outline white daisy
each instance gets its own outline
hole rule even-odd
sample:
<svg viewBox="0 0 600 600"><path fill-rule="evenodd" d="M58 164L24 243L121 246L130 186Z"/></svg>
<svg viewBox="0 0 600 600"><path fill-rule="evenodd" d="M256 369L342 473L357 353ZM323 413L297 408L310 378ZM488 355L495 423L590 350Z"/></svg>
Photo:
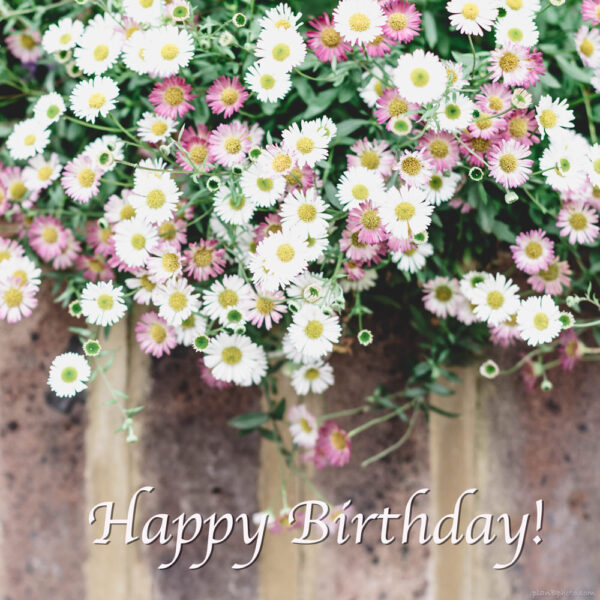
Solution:
<svg viewBox="0 0 600 600"><path fill-rule="evenodd" d="M287 30L291 29L296 30L298 26L298 22L303 14L299 13L294 13L288 4L280 3L276 7L268 9L263 17L259 20L259 24L262 29L272 29Z"/></svg>
<svg viewBox="0 0 600 600"><path fill-rule="evenodd" d="M411 239L415 234L425 232L431 222L431 215L434 207L426 200L427 194L423 189L404 187L400 189L393 187L388 190L385 200L380 206L379 213L383 223L390 234L399 239Z"/></svg>
<svg viewBox="0 0 600 600"><path fill-rule="evenodd" d="M450 24L463 34L483 36L484 31L490 31L494 22L498 15L498 0L451 0L445 5L450 15Z"/></svg>
<svg viewBox="0 0 600 600"><path fill-rule="evenodd" d="M33 261L25 256L13 256L13 257L0 261L0 277L4 280L11 278L21 286L29 285L39 289L41 282L41 269L35 265Z"/></svg>
<svg viewBox="0 0 600 600"><path fill-rule="evenodd" d="M173 215L176 209L178 200L181 194L176 183L167 172L158 174L154 173L139 178L134 187L131 197L131 204L136 210L136 214L140 217L144 218L151 223L160 224L170 219Z"/></svg>
<svg viewBox="0 0 600 600"><path fill-rule="evenodd" d="M148 54L147 49L149 42L149 38L145 30L136 30L131 36L126 39L123 48L123 62L127 68L139 74L146 74L149 70Z"/></svg>
<svg viewBox="0 0 600 600"><path fill-rule="evenodd" d="M317 305L305 304L294 316L288 331L292 342L302 356L305 361L313 361L319 359L333 350L333 345L339 341L342 330L337 315L328 315Z"/></svg>
<svg viewBox="0 0 600 600"><path fill-rule="evenodd" d="M82 153L90 158L95 168L101 169L105 173L113 170L118 161L124 160L124 150L125 144L121 139L114 135L104 135L96 139L85 147Z"/></svg>
<svg viewBox="0 0 600 600"><path fill-rule="evenodd" d="M259 58L270 62L272 61L286 71L290 71L294 68L300 66L306 55L306 46L302 36L297 31L288 29L265 29L261 33L256 43L255 55Z"/></svg>
<svg viewBox="0 0 600 600"><path fill-rule="evenodd" d="M425 155L425 150L417 150L413 151L405 150L400 156L395 168L403 181L410 187L421 187L426 185L434 171L433 164Z"/></svg>
<svg viewBox="0 0 600 600"><path fill-rule="evenodd" d="M61 166L59 162L58 154L52 153L48 159L45 159L43 155L38 155L34 157L28 162L28 166L23 169L23 180L28 190L37 191L45 189L55 180L59 177L61 170Z"/></svg>
<svg viewBox="0 0 600 600"><path fill-rule="evenodd" d="M258 63L251 66L246 73L245 77L245 81L251 91L255 93L258 99L262 102L276 102L285 97L291 87L291 81L289 72L279 65L269 61L259 61Z"/></svg>
<svg viewBox="0 0 600 600"><path fill-rule="evenodd" d="M471 295L471 300L475 306L474 311L478 318L492 325L496 325L504 321L517 311L520 305L519 292L518 286L513 283L511 279L506 278L503 274L499 273L495 275L488 274L484 281L476 285L475 289Z"/></svg>
<svg viewBox="0 0 600 600"><path fill-rule="evenodd" d="M271 292L286 286L298 275L307 268L308 264L307 254L308 250L304 236L300 235L294 231L289 231L285 233L279 232L273 233L262 240L258 245L256 251L249 264L255 286L262 287L266 292Z"/></svg>
<svg viewBox="0 0 600 600"><path fill-rule="evenodd" d="M558 336L562 328L560 320L560 311L550 295L531 297L522 302L517 314L517 323L521 337L531 346L547 343Z"/></svg>
<svg viewBox="0 0 600 600"><path fill-rule="evenodd" d="M123 5L123 10L126 16L130 17L133 21L144 24L153 25L157 25L164 13L163 0L124 0Z"/></svg>
<svg viewBox="0 0 600 600"><path fill-rule="evenodd" d="M505 17L498 20L495 27L496 35L496 45L501 47L511 42L529 47L533 47L538 43L539 35L533 15L525 15L518 12L510 13Z"/></svg>
<svg viewBox="0 0 600 600"><path fill-rule="evenodd" d="M68 18L63 18L56 23L51 25L44 34L42 40L42 46L48 54L61 51L67 51L75 46L83 32L84 28L83 24L79 21Z"/></svg>
<svg viewBox="0 0 600 600"><path fill-rule="evenodd" d="M188 32L171 25L167 25L159 28L148 30L147 35L146 59L149 67L149 71L160 77L165 77L177 74L180 68L187 66L194 53L194 40Z"/></svg>
<svg viewBox="0 0 600 600"><path fill-rule="evenodd" d="M34 106L34 119L38 120L41 124L43 122L52 123L58 121L66 109L65 103L61 95L55 92L41 96Z"/></svg>
<svg viewBox="0 0 600 600"><path fill-rule="evenodd" d="M236 275L229 275L223 277L221 281L216 281L211 285L210 289L204 292L203 303L203 312L208 316L219 321L223 325L230 324L229 314L233 311L238 311L242 316L242 321L246 319L246 315L244 307L252 294L252 288L240 277Z"/></svg>
<svg viewBox="0 0 600 600"><path fill-rule="evenodd" d="M88 26L78 41L78 46L74 49L75 62L81 71L87 75L101 75L116 62L121 52L122 44L122 38L115 33L114 30L107 31L103 25L98 26Z"/></svg>
<svg viewBox="0 0 600 600"><path fill-rule="evenodd" d="M464 274L459 283L461 292L469 301L473 301L473 295L477 286L488 278L488 273L480 271L476 271L472 270Z"/></svg>
<svg viewBox="0 0 600 600"><path fill-rule="evenodd" d="M16 160L20 160L29 158L41 153L50 141L50 132L46 128L47 122L38 120L34 118L22 121L16 124L13 129L6 142L6 146L12 158Z"/></svg>
<svg viewBox="0 0 600 600"><path fill-rule="evenodd" d="M232 335L222 332L211 339L205 352L204 361L205 365L210 368L214 377L220 381L231 382L241 386L248 386L259 383L266 373L268 364L263 348L252 342L249 337L237 334Z"/></svg>
<svg viewBox="0 0 600 600"><path fill-rule="evenodd" d="M431 256L433 253L433 246L428 243L424 243L420 244L413 244L410 249L404 250L400 249L392 254L391 257L396 264L399 270L410 273L414 273L421 270L425 266L427 257Z"/></svg>
<svg viewBox="0 0 600 600"><path fill-rule="evenodd" d="M568 107L567 99L552 99L548 94L541 97L536 109L536 118L543 138L546 133L553 135L566 129L573 127L574 113Z"/></svg>
<svg viewBox="0 0 600 600"><path fill-rule="evenodd" d="M315 121L307 122L303 120L300 128L296 122L282 132L282 138L284 146L295 151L297 158L297 164L301 167L305 165L312 167L319 161L326 159L328 154L327 148L328 144L327 140L320 131L320 124Z"/></svg>
<svg viewBox="0 0 600 600"><path fill-rule="evenodd" d="M575 44L579 56L585 66L596 69L600 68L600 32L596 29L591 29L584 25L582 25L575 36Z"/></svg>
<svg viewBox="0 0 600 600"><path fill-rule="evenodd" d="M438 99L443 95L447 84L447 76L445 67L437 56L430 52L426 52L421 49L417 49L411 54L404 54L400 56L397 66L393 73L393 79L406 101L423 105Z"/></svg>
<svg viewBox="0 0 600 600"><path fill-rule="evenodd" d="M448 132L455 133L463 130L472 122L475 105L467 96L461 93L451 94L448 99L441 102L437 112L437 119L440 129Z"/></svg>
<svg viewBox="0 0 600 600"><path fill-rule="evenodd" d="M168 279L182 275L182 258L177 247L166 242L161 244L153 251L153 255L149 257L146 264L151 280L158 283L163 283Z"/></svg>
<svg viewBox="0 0 600 600"><path fill-rule="evenodd" d="M440 318L452 317L456 316L459 308L461 296L459 289L458 281L454 278L443 276L437 276L426 282L423 287L425 293L424 302L425 308Z"/></svg>
<svg viewBox="0 0 600 600"><path fill-rule="evenodd" d="M149 223L143 218L136 216L136 217L117 223L114 228L114 234L115 248L117 255L124 263L130 267L140 267L144 266L149 256L149 252L154 249L159 240L156 227Z"/></svg>
<svg viewBox="0 0 600 600"><path fill-rule="evenodd" d="M185 346L192 346L196 338L206 333L207 325L207 321L205 317L197 314L192 314L179 325L175 327L175 330L178 344Z"/></svg>
<svg viewBox="0 0 600 600"><path fill-rule="evenodd" d="M184 277L177 279L169 279L165 283L158 286L153 298L155 303L159 309L159 315L166 320L169 325L178 326L193 313L196 313L200 307L200 301L194 289Z"/></svg>
<svg viewBox="0 0 600 600"><path fill-rule="evenodd" d="M522 16L529 16L539 10L541 6L540 0L500 0L500 7L504 8L509 14L519 14Z"/></svg>
<svg viewBox="0 0 600 600"><path fill-rule="evenodd" d="M461 174L451 171L444 172L435 172L430 178L427 184L424 188L426 192L426 199L432 204L437 206L452 199L461 180Z"/></svg>
<svg viewBox="0 0 600 600"><path fill-rule="evenodd" d="M150 112L145 112L138 121L137 126L137 133L139 138L143 141L155 144L162 142L169 138L175 129L176 121L167 117L162 117Z"/></svg>
<svg viewBox="0 0 600 600"><path fill-rule="evenodd" d="M330 143L336 135L337 131L337 127L333 121L327 116L323 116L315 120L318 127L318 131L325 139L327 143Z"/></svg>
<svg viewBox="0 0 600 600"><path fill-rule="evenodd" d="M335 30L342 36L345 41L353 45L360 45L370 43L378 36L382 34L383 28L386 22L386 18L377 0L341 0L333 11L333 21Z"/></svg>
<svg viewBox="0 0 600 600"><path fill-rule="evenodd" d="M214 204L213 206L215 214L225 223L236 225L245 225L249 223L253 215L256 208L255 202L241 193L240 189L236 187L232 189L224 185L217 193L214 198Z"/></svg>
<svg viewBox="0 0 600 600"><path fill-rule="evenodd" d="M147 305L154 303L154 295L158 285L151 280L147 272L143 271L137 271L133 276L126 279L125 283L128 288L135 291L133 298L138 304Z"/></svg>
<svg viewBox="0 0 600 600"><path fill-rule="evenodd" d="M361 98L367 105L372 108L376 105L378 100L384 92L386 88L384 83L385 77L382 70L378 68L374 68L372 72L374 73L373 75L369 72L364 73L363 78L364 84L359 87L358 91ZM387 74L391 76L393 73L393 69L388 65L386 65Z"/></svg>
<svg viewBox="0 0 600 600"><path fill-rule="evenodd" d="M593 186L597 186L600 187L600 144L594 144L590 149L588 153L587 160L587 174Z"/></svg>
<svg viewBox="0 0 600 600"><path fill-rule="evenodd" d="M313 393L318 394L322 393L334 383L334 379L333 368L327 363L316 361L303 365L294 372L292 378L292 384L297 394L302 395ZM300 435L294 436L294 431L291 425L290 430L294 438L294 442L299 443ZM301 422L297 424L303 429L303 433L307 433L303 423Z"/></svg>
<svg viewBox="0 0 600 600"><path fill-rule="evenodd" d="M123 317L127 310L124 300L123 288L120 285L115 287L113 283L109 281L102 281L97 283L88 282L82 292L80 302L83 315L88 323L101 326L107 326L115 324Z"/></svg>
<svg viewBox="0 0 600 600"><path fill-rule="evenodd" d="M263 169L258 164L254 164L247 169L242 175L240 179L240 185L242 189L243 195L259 207L271 207L280 199L285 190L285 179L282 177L274 177Z"/></svg>
<svg viewBox="0 0 600 600"><path fill-rule="evenodd" d="M327 205L314 188L310 188L305 191L295 190L286 197L281 207L280 214L282 219L283 231L293 231L306 237L310 236L317 238L325 234L328 226L327 220L331 217L326 213Z"/></svg>
<svg viewBox="0 0 600 600"><path fill-rule="evenodd" d="M81 118L93 123L98 116L106 117L111 110L115 107L115 101L119 93L119 89L116 83L111 79L107 77L94 77L96 78L80 82L76 85L71 94L70 99L71 108L77 117Z"/></svg>
<svg viewBox="0 0 600 600"><path fill-rule="evenodd" d="M378 206L384 200L386 196L384 180L380 173L361 166L359 167L350 167L341 177L337 187L337 196L340 202L346 210L351 210L359 207L362 202L370 200Z"/></svg>
<svg viewBox="0 0 600 600"><path fill-rule="evenodd" d="M569 131L564 131L552 135L549 147L545 149L539 162L540 169L549 185L559 192L574 191L581 189L585 184L587 175L586 170L587 159L589 151L589 145L586 139Z"/></svg>
<svg viewBox="0 0 600 600"><path fill-rule="evenodd" d="M304 404L292 406L289 410L287 416L289 423L289 428L293 443L303 448L314 448L318 435L318 424L315 416L310 413ZM292 377L292 384L294 388L299 395L304 395L310 393L311 383L311 379L316 371L315 382L320 379L319 367L321 363L314 363L315 367L314 371L310 370L314 365L307 365L295 371ZM305 368L309 374L308 382L303 376ZM307 390L302 392L298 390Z"/></svg>
<svg viewBox="0 0 600 600"><path fill-rule="evenodd" d="M88 381L91 374L91 369L85 357L80 354L69 352L56 356L50 367L48 379L48 383L53 392L60 397L71 397L87 388L86 382Z"/></svg>

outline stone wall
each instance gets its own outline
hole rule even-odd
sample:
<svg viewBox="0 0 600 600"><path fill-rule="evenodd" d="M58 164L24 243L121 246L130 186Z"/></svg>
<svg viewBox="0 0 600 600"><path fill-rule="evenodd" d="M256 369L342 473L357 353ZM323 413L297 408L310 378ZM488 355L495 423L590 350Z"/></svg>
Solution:
<svg viewBox="0 0 600 600"><path fill-rule="evenodd" d="M359 462L401 437L404 426L392 421L376 429L377 436L357 436L351 466L341 470L327 469L313 474L316 484L329 500L337 502L351 498L357 511L369 513L390 506L398 512L417 488L432 489L416 506L437 518L451 511L459 493L474 486L480 493L465 500L465 515L508 512L515 518L534 509L537 498L545 499L543 543L536 547L529 536L522 557L513 568L497 572L491 566L512 556L513 549L500 543L487 546L396 544L384 546L377 542L378 532L368 529L363 544L300 546L289 544L289 536L269 536L258 565L239 572L229 566L249 554L238 538L217 549L207 568L189 572L186 560L164 572L155 567L170 556L169 549L117 543L101 546L90 544L100 531L86 523L89 507L113 499L121 509L140 485L154 485L157 491L141 500L138 518L161 511L176 515L182 512L253 512L267 505L279 490L279 463L273 445L254 436L240 437L226 422L236 413L259 409L262 401L258 390L216 392L201 385L193 352L179 352L160 361L151 361L131 343L133 320L115 326L106 345L120 349L110 374L112 383L146 408L136 418L140 442L132 445L113 433L120 423L119 411L103 403L108 397L100 379L87 391L86 405L57 403L47 393L45 381L52 357L70 347L64 312L45 297L31 318L17 325L0 324L0 477L0 599L13 600L56 598L63 600L195 600L202 597L253 600L324 600L334 597L346 600L465 600L526 598L542 590L600 592L598 520L600 501L598 442L600 373L593 363L577 366L572 375L562 375L551 393L525 394L517 377L482 383L475 368L462 369L455 396L432 399L442 407L463 414L459 420L433 416L429 424L420 418L408 443L397 453L363 470ZM353 406L378 384L399 385L403 378L398 369L403 353L409 351L401 336L381 332L372 348L333 358L338 384L322 400L308 398L312 410L326 412ZM315 496L305 481L292 478L288 483L290 502ZM293 402L293 392L283 381L278 392ZM365 418L358 416L343 422L354 425ZM497 359L509 363L507 353Z"/></svg>

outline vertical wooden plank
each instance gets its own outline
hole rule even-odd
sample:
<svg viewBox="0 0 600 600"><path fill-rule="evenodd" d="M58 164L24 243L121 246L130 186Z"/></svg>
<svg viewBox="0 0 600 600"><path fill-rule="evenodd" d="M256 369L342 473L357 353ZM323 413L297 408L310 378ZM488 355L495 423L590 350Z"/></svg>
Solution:
<svg viewBox="0 0 600 600"><path fill-rule="evenodd" d="M143 484L139 469L141 458L139 444L127 444L124 434L115 434L115 430L122 424L123 417L117 408L105 404L111 397L102 377L98 377L90 387L87 404L88 422L85 439L86 456L85 485L88 508L105 501L116 502L115 518L125 518L131 495ZM142 562L139 543L125 545L123 541L123 526L118 526L113 529L115 540L107 545L95 545L91 542L102 534L104 508L99 513L97 522L88 529L89 553L85 564L86 584L87 589L86 600L148 600L150 596L150 579L147 566ZM121 321L111 329L109 337L100 340L104 349L118 351L113 364L107 373L107 377L113 387L129 394L128 406L133 406L143 402L147 389L149 361L143 356L132 338L133 317ZM138 435L144 435L140 428L143 419L137 418L136 425Z"/></svg>

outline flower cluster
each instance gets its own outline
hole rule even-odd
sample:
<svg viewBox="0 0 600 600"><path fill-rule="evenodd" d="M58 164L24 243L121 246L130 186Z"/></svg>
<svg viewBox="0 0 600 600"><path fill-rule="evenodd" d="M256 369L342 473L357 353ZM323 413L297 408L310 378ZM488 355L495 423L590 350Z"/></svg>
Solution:
<svg viewBox="0 0 600 600"><path fill-rule="evenodd" d="M600 90L600 1L584 0L580 12L534 0L452 0L433 9L405 0L341 0L332 12L307 18L287 4L235 13L229 6L209 3L201 14L186 0L122 1L118 9L67 14L59 2L55 19L6 32L7 80L29 102L16 110L0 162L0 213L7 232L0 237L0 318L14 322L31 315L43 277L54 278L57 297L86 323L82 335L97 346L59 356L52 365L48 382L56 394L69 396L83 390L92 373L89 361L102 354L94 338L129 314L134 304L149 307L134 327L141 350L159 359L181 344L199 352L199 375L207 386L261 385L283 361L297 395L321 394L334 383L331 353L351 350L353 340L368 346L375 338L362 324L374 311L369 298L399 307L410 303L418 332L438 339L450 330L449 343L485 332L494 344L562 345L563 350L578 344L565 296L583 291L599 271L591 267L598 248L600 197L600 148L596 136L592 89ZM290 416L294 441L317 466L346 464L350 455L350 437L331 420L320 424L299 406ZM436 346L415 372L425 395L442 371L426 367L449 353ZM496 376L495 364L483 364L482 375Z"/></svg>

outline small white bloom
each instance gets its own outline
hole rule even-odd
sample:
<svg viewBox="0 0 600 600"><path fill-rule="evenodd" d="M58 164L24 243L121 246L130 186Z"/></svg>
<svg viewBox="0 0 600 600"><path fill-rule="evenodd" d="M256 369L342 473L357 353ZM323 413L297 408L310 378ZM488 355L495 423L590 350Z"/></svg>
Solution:
<svg viewBox="0 0 600 600"><path fill-rule="evenodd" d="M95 325L105 326L112 325L120 320L126 312L127 308L124 302L123 288L120 286L116 286L111 282L101 282L96 283L88 282L83 290L80 301L82 313L88 322Z"/></svg>
<svg viewBox="0 0 600 600"><path fill-rule="evenodd" d="M50 367L48 381L49 386L56 395L60 397L71 397L87 388L86 382L88 381L91 374L91 370L89 364L83 355L75 353L69 352L56 356Z"/></svg>

